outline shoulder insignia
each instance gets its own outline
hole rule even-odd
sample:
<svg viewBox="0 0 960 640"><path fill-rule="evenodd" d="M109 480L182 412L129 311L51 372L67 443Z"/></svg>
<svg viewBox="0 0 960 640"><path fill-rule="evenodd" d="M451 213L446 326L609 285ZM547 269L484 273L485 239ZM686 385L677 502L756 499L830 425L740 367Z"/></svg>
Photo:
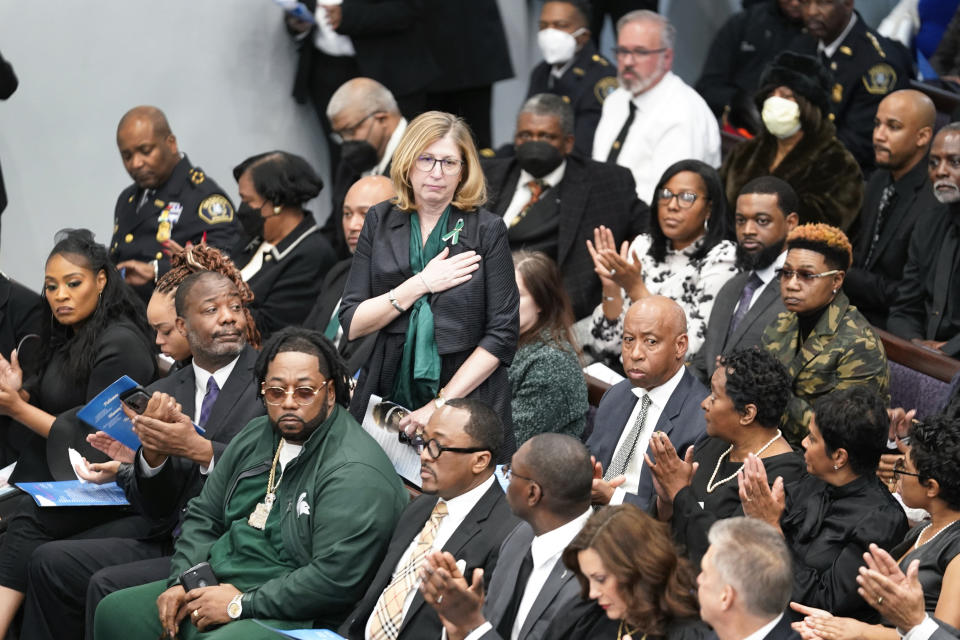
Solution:
<svg viewBox="0 0 960 640"><path fill-rule="evenodd" d="M603 66L609 66L610 63L602 56L599 54L594 54L591 59L595 62Z"/></svg>
<svg viewBox="0 0 960 640"><path fill-rule="evenodd" d="M134 195L130 195L128 199L128 203L132 203L134 200Z"/></svg>
<svg viewBox="0 0 960 640"><path fill-rule="evenodd" d="M862 78L862 82L869 93L876 95L884 95L888 93L895 87L897 80L897 73L888 63L880 63L871 67Z"/></svg>
<svg viewBox="0 0 960 640"><path fill-rule="evenodd" d="M838 83L834 85L832 92L832 100L837 103L842 102L843 96L843 88L841 84Z"/></svg>
<svg viewBox="0 0 960 640"><path fill-rule="evenodd" d="M192 168L189 173L191 182L195 185L199 185L204 182L205 176L202 170L196 168Z"/></svg>
<svg viewBox="0 0 960 640"><path fill-rule="evenodd" d="M852 56L853 54L852 49L848 46L844 45L839 48L840 52L848 56Z"/></svg>
<svg viewBox="0 0 960 640"><path fill-rule="evenodd" d="M198 213L199 218L208 224L216 224L226 222L232 222L234 219L234 210L228 199L222 195L217 194L208 197L202 201L199 206Z"/></svg>
<svg viewBox="0 0 960 640"><path fill-rule="evenodd" d="M599 103L603 103L608 96L619 87L616 77L608 76L600 79L594 86L594 93Z"/></svg>
<svg viewBox="0 0 960 640"><path fill-rule="evenodd" d="M491 148L487 147L480 150L479 153L481 157L488 158L493 158L496 156L496 152Z"/></svg>
<svg viewBox="0 0 960 640"><path fill-rule="evenodd" d="M878 40L874 34L868 31L867 31L865 35L870 41L874 47L881 58L885 58L886 55Z"/></svg>
<svg viewBox="0 0 960 640"><path fill-rule="evenodd" d="M580 76L584 76L586 72L585 71L585 70L579 67L573 67L571 70L574 75Z"/></svg>

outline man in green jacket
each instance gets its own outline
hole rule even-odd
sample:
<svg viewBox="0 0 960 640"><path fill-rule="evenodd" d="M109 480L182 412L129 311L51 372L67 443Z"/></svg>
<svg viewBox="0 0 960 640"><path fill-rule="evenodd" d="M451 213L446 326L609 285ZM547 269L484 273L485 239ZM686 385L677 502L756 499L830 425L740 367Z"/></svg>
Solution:
<svg viewBox="0 0 960 640"><path fill-rule="evenodd" d="M255 618L276 628L334 627L340 624L364 592L386 550L390 537L408 496L385 454L344 409L349 400L348 375L334 347L319 332L289 327L275 334L261 352L255 368L268 416L251 421L231 442L209 477L200 495L190 502L172 562L170 579L120 591L105 598L96 611L96 639L178 637L186 639L201 637L238 639L278 637L251 619ZM179 583L179 575L201 562L208 562L220 584L186 591ZM168 404L155 396L145 414L162 414Z"/></svg>

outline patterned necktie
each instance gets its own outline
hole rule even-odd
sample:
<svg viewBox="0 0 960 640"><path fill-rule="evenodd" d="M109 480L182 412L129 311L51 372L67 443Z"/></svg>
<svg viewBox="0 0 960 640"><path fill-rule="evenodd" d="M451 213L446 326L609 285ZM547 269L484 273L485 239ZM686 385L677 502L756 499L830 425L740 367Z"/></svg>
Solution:
<svg viewBox="0 0 960 640"><path fill-rule="evenodd" d="M755 293L764 283L754 271L751 275L746 283L739 299L738 305L732 318L728 331L727 337L729 338L746 315L750 307L750 303Z"/></svg>
<svg viewBox="0 0 960 640"><path fill-rule="evenodd" d="M889 184L882 190L880 200L878 204L876 220L870 246L863 266L869 268L874 252L879 240L885 215L895 197L895 189L893 184Z"/></svg>
<svg viewBox="0 0 960 640"><path fill-rule="evenodd" d="M528 201L510 223L510 227L514 227L522 220L532 207L535 204L539 201L542 194L549 186L543 179L537 178L526 183L526 187L530 190L531 196Z"/></svg>
<svg viewBox="0 0 960 640"><path fill-rule="evenodd" d="M616 163L622 147L634 120L636 113L636 106L631 99L629 103L629 114L615 141L613 142L606 161L609 163Z"/></svg>
<svg viewBox="0 0 960 640"><path fill-rule="evenodd" d="M616 452L603 478L608 481L616 477L624 474L636 450L639 438L642 432L649 407L651 403L649 394L645 394L641 401L641 408L636 420L631 430L623 444Z"/></svg>
<svg viewBox="0 0 960 640"><path fill-rule="evenodd" d="M448 514L447 503L438 500L429 519L419 535L415 546L403 566L396 571L392 580L377 601L370 624L370 637L374 640L394 640L398 637L403 620L404 605L410 591L416 587L418 582L417 571L432 548L441 521Z"/></svg>
<svg viewBox="0 0 960 640"><path fill-rule="evenodd" d="M199 420L199 425L204 428L220 392L218 384L212 375L208 378L206 393L201 405L201 410Z"/></svg>

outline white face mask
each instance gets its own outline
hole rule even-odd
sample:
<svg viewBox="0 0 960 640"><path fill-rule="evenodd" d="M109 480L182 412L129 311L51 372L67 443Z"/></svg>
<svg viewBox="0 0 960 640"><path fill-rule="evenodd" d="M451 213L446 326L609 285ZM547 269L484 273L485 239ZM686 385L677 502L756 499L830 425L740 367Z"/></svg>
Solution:
<svg viewBox="0 0 960 640"><path fill-rule="evenodd" d="M770 96L764 101L762 113L762 120L767 129L771 134L780 139L790 138L801 129L799 106L796 102L776 96Z"/></svg>
<svg viewBox="0 0 960 640"><path fill-rule="evenodd" d="M553 28L547 28L538 32L538 44L544 59L548 64L553 65L566 62L573 58L576 51L576 36L584 32L585 28L580 28L572 34Z"/></svg>

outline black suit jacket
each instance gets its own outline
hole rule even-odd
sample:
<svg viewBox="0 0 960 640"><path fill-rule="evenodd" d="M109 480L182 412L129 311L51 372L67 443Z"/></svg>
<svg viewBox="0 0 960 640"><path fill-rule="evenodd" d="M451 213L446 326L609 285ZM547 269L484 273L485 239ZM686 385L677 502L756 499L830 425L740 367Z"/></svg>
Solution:
<svg viewBox="0 0 960 640"><path fill-rule="evenodd" d="M678 385L665 406L655 427L655 431L661 431L667 434L679 455L683 456L687 448L705 436L705 418L699 403L710 393L693 375L689 370L685 370ZM593 431L586 445L605 470L610 464L618 442L638 399L632 392L632 384L628 379L610 388L602 398L596 414ZM643 508L647 507L654 494L650 471L644 469L637 487L623 487L627 492L626 500ZM648 448L647 453L653 458L652 450Z"/></svg>
<svg viewBox="0 0 960 640"><path fill-rule="evenodd" d="M714 370L717 356L722 354L726 355L736 349L760 345L764 330L785 309L780 296L780 286L776 278L765 286L736 329L728 338L729 327L744 288L750 276L750 272L742 272L727 281L718 293L708 321L704 343L690 362L690 369L707 387Z"/></svg>
<svg viewBox="0 0 960 640"><path fill-rule="evenodd" d="M923 212L934 210L945 211L945 206L936 200L928 175L925 156L895 184L895 199L886 211L878 241L868 263L867 258L875 231L881 193L892 179L889 170L877 170L871 176L865 188L864 203L857 224L851 234L854 252L852 268L848 270L844 282L844 289L851 301L875 327L885 328L890 308L895 302L897 288L900 284L907 260L910 241L916 222Z"/></svg>
<svg viewBox="0 0 960 640"><path fill-rule="evenodd" d="M443 551L449 552L458 560L463 559L466 564L464 575L470 578L476 568L483 568L487 586L496 566L502 542L520 522L511 512L499 483L495 479L493 484L483 495L443 547ZM340 632L351 640L362 640L367 623L381 595L390 583L393 575L404 553L426 524L439 498L424 494L412 501L401 516L391 540L390 545L377 573L363 598L347 619ZM398 638L404 640L435 640L441 636L442 626L434 609L425 603L422 595L418 590L403 621Z"/></svg>
<svg viewBox="0 0 960 640"><path fill-rule="evenodd" d="M647 230L650 212L648 206L637 197L632 173L626 168L569 155L566 159L567 163L561 183L547 191L545 197L555 197L558 202L559 229L557 262L563 275L564 286L571 298L577 320L590 315L601 299L601 284L593 269L593 263L585 244L587 239L593 239L593 229L602 224L611 229L618 244ZM520 168L515 158L496 158L482 161L490 195L489 208L502 218L514 195L520 175ZM511 246L511 250L519 250L521 246Z"/></svg>
<svg viewBox="0 0 960 640"><path fill-rule="evenodd" d="M11 96L18 86L18 80L11 65L0 54L0 100L5 100ZM2 171L0 171L0 213L2 213L6 207L7 203L7 197L2 176Z"/></svg>
<svg viewBox="0 0 960 640"><path fill-rule="evenodd" d="M797 632L792 629L791 624L791 616L789 611L784 613L778 623L764 636L764 640L799 640L800 636Z"/></svg>

